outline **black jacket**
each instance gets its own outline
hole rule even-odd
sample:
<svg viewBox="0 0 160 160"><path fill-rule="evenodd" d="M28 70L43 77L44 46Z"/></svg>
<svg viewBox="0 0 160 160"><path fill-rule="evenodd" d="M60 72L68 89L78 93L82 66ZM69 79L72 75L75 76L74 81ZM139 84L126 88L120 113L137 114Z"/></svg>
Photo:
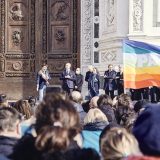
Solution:
<svg viewBox="0 0 160 160"><path fill-rule="evenodd" d="M13 148L16 144L18 140L18 139L12 137L0 136L0 155L3 155L7 157L8 156L13 153Z"/></svg>
<svg viewBox="0 0 160 160"><path fill-rule="evenodd" d="M76 78L75 85L76 86L78 87L74 90L80 91L78 92L81 92L83 83L83 75L79 74L76 74Z"/></svg>

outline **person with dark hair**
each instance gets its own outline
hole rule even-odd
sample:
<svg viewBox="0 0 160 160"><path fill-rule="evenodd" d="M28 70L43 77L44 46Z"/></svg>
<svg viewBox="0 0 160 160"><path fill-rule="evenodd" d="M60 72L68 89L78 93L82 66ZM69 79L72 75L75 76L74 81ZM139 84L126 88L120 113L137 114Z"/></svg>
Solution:
<svg viewBox="0 0 160 160"><path fill-rule="evenodd" d="M77 143L74 139L79 134L80 130L79 118L78 114L71 103L70 102L63 99L61 95L57 94L47 94L44 98L43 102L39 104L38 109L37 107L36 118L35 129L36 133L35 135L29 134L24 135L17 145L15 147L14 152L11 156L12 159L17 160L22 160L20 159L27 160L39 160L44 152L42 150L38 150L35 146L36 138L43 132L41 132L43 127L48 127L59 126L67 130L68 132L68 136L70 140L69 147L68 145L67 149L79 148L78 144Z"/></svg>
<svg viewBox="0 0 160 160"><path fill-rule="evenodd" d="M88 80L89 89L90 97L91 98L95 96L98 96L99 95L100 81L99 80L100 76L99 78L99 73L97 69L98 68L93 68L93 71L91 75L90 73L90 76Z"/></svg>
<svg viewBox="0 0 160 160"><path fill-rule="evenodd" d="M65 91L69 96L75 87L75 83L76 77L75 72L71 70L71 63L66 63L64 71L61 73L60 80L62 80L62 87L63 91Z"/></svg>
<svg viewBox="0 0 160 160"><path fill-rule="evenodd" d="M121 95L117 97L116 111L115 113L117 121L117 123L123 126L124 127L126 127L127 121L132 117L136 117L134 116L135 114L132 108L132 102L130 96L126 94L121 94Z"/></svg>
<svg viewBox="0 0 160 160"><path fill-rule="evenodd" d="M79 91L81 94L83 82L83 75L81 73L80 68L77 68L76 71L76 76L75 85L75 89L73 90Z"/></svg>
<svg viewBox="0 0 160 160"><path fill-rule="evenodd" d="M9 105L8 106L7 96L4 94L0 94L0 107L8 107Z"/></svg>
<svg viewBox="0 0 160 160"><path fill-rule="evenodd" d="M23 116L23 120L20 125L21 129L21 135L23 135L27 132L30 132L30 128L31 130L30 126L35 123L35 117L32 115L34 114L31 109L31 107L27 100L21 100L23 99L19 100L15 103L14 108Z"/></svg>
<svg viewBox="0 0 160 160"><path fill-rule="evenodd" d="M7 107L4 107L0 109L0 155L2 155L8 157L13 152L13 148L16 144L18 140L20 137L19 128L19 124L21 119L20 115L15 109Z"/></svg>
<svg viewBox="0 0 160 160"><path fill-rule="evenodd" d="M115 82L116 77L116 73L113 69L113 65L111 64L108 65L108 69L109 70L105 71L104 76L104 81L105 79L104 84L104 86L105 94L110 95L113 100L114 96L114 92L116 89L116 80Z"/></svg>
<svg viewBox="0 0 160 160"><path fill-rule="evenodd" d="M98 107L106 116L109 122L116 122L116 120L113 108L112 107L112 100L110 96L103 94L105 95L100 95L98 101L97 100Z"/></svg>
<svg viewBox="0 0 160 160"><path fill-rule="evenodd" d="M47 64L43 64L41 70L38 72L37 77L37 90L39 93L39 101L41 102L42 101L46 91L46 88L49 84L49 79L51 79L51 77L50 76L47 67L48 69L48 65Z"/></svg>

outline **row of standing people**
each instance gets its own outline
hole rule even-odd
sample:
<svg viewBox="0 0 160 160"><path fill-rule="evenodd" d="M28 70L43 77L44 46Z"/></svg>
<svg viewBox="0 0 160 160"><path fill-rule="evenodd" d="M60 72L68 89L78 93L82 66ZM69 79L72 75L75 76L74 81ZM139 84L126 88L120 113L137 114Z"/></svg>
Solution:
<svg viewBox="0 0 160 160"><path fill-rule="evenodd" d="M106 94L111 96L111 98L114 98L115 94L115 90L117 90L117 94L120 95L124 92L124 88L123 71L122 67L119 66L118 70L114 71L112 63L108 65L108 71L107 69L104 73L104 84L103 88ZM63 91L67 92L68 96L74 90L81 92L82 90L83 80L83 76L80 71L80 68L77 68L75 73L71 68L71 64L70 63L66 63L64 71L61 74L60 79L62 82L62 87ZM150 102L156 102L160 101L160 89L157 87L149 87L151 88L131 89L130 88L130 92L132 100L136 100L147 99L152 101ZM100 76L98 71L97 68L93 67L94 66L89 66L85 76L85 81L88 82L88 89L90 97L93 97L99 95L100 83ZM49 83L50 78L51 78L47 69L48 65L44 64L41 70L38 72L37 77L37 91L39 91L39 100L42 101L46 87Z"/></svg>

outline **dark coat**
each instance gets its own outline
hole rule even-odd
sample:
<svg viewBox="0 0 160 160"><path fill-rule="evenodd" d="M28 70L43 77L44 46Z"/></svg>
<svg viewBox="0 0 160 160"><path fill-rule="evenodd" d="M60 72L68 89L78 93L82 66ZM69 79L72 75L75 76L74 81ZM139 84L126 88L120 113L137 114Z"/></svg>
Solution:
<svg viewBox="0 0 160 160"><path fill-rule="evenodd" d="M76 76L74 71L70 70L69 74L68 72L67 74L66 70L64 70L61 75L60 78L61 81L62 79L62 87L65 91L67 88L73 89L75 84ZM65 78L65 76L67 76L68 75L72 78Z"/></svg>
<svg viewBox="0 0 160 160"><path fill-rule="evenodd" d="M98 74L92 74L94 73L90 74L90 76L88 80L89 86L89 90L92 90L96 92L99 92L100 85L99 76Z"/></svg>
<svg viewBox="0 0 160 160"><path fill-rule="evenodd" d="M91 74L93 73L89 71L86 72L85 81L88 82L90 75Z"/></svg>
<svg viewBox="0 0 160 160"><path fill-rule="evenodd" d="M106 116L109 122L116 122L116 119L113 108L111 106L107 105L103 105L98 108L106 115Z"/></svg>
<svg viewBox="0 0 160 160"><path fill-rule="evenodd" d="M124 86L124 82L123 73L119 72L118 73L117 71L116 76L117 87L122 86Z"/></svg>
<svg viewBox="0 0 160 160"><path fill-rule="evenodd" d="M37 78L36 82L37 80L37 85L39 85L39 89L42 89L45 84L46 86L46 81L42 76L42 74L41 76L38 72L37 74ZM48 73L46 73L48 76L50 80L51 78L49 74L48 70L46 72Z"/></svg>
<svg viewBox="0 0 160 160"><path fill-rule="evenodd" d="M109 91L114 90L116 89L116 80L115 82L116 76L116 72L113 70L109 72L109 70L107 70L106 72L105 70L104 77L105 81L104 82L104 90L111 90Z"/></svg>
<svg viewBox="0 0 160 160"><path fill-rule="evenodd" d="M2 136L0 136L0 155L3 155L7 157L8 156L13 153L13 148L16 144L18 140L18 139L10 137Z"/></svg>
<svg viewBox="0 0 160 160"><path fill-rule="evenodd" d="M83 83L83 75L79 74L76 74L76 78L75 85L76 86L78 87L74 90L80 91L78 92L81 92Z"/></svg>

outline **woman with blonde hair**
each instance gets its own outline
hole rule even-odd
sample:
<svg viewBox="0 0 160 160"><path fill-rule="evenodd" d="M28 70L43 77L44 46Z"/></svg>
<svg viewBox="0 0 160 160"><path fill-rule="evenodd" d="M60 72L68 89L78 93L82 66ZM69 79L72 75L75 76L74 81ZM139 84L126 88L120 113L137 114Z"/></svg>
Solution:
<svg viewBox="0 0 160 160"><path fill-rule="evenodd" d="M84 119L84 125L82 133L83 137L83 147L88 148L93 148L99 152L99 137L102 131L109 123L107 118L103 112L99 109L97 108L93 108L95 109L90 109L89 111Z"/></svg>
<svg viewBox="0 0 160 160"><path fill-rule="evenodd" d="M120 160L127 157L131 155L141 155L140 149L139 148L138 143L134 136L132 134L128 133L126 129L122 128L118 128L114 127L115 128L111 128L109 131L105 132L101 132L104 134L100 136L100 148L102 156L104 160Z"/></svg>

